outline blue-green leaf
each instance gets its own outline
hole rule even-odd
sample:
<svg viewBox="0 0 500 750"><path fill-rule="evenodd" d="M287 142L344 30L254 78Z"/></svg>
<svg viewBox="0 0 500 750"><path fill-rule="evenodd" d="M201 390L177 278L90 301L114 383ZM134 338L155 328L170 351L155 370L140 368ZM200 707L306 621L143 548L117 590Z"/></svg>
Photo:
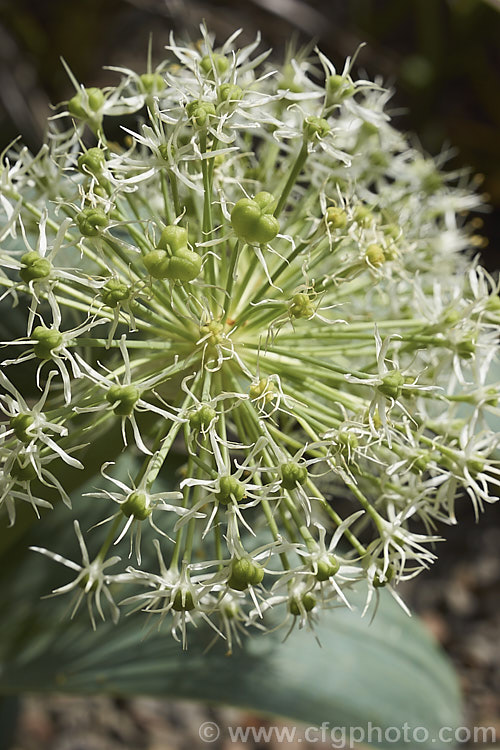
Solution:
<svg viewBox="0 0 500 750"><path fill-rule="evenodd" d="M378 611L373 621L359 616L367 593L361 588L349 593L357 612L341 607L322 614L315 631L320 647L311 631L295 629L284 641L290 622L280 629L273 628L285 615L279 611L267 624L270 632L243 639L243 648L234 647L232 656L226 656L227 647L221 639L207 651L215 633L207 627L189 628L189 648L185 652L171 637L167 619L161 631L153 630L151 621L144 627L145 615L122 616L117 626L101 622L93 633L84 604L74 620L69 620L68 601L63 597L40 600L56 586L67 583L67 569L23 552L32 541L39 545L42 533L48 547L72 558L76 548L67 509L61 506L35 525L31 539L28 533L0 558L0 604L3 613L0 646L0 692L53 691L122 695L145 694L229 704L319 727L326 721L329 732L334 727L367 731L371 722L373 744L383 747L407 748L414 729L419 726L418 748L450 748L449 742L439 742L439 728L460 725L460 699L457 681L450 664L417 619L408 617L385 590L381 590ZM84 502L88 502L89 526L96 511L93 502L79 498L79 513L82 520ZM9 529L1 531L0 538L9 533ZM394 741L399 730L401 742Z"/></svg>

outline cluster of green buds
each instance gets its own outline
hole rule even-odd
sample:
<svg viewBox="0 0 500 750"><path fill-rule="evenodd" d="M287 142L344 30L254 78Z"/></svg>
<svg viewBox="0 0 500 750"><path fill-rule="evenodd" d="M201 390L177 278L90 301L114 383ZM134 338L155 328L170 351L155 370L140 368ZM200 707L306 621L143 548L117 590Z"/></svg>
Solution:
<svg viewBox="0 0 500 750"><path fill-rule="evenodd" d="M498 285L474 258L476 222L466 216L480 204L463 174L444 174L393 128L385 109L390 94L377 83L353 78L353 59L339 72L321 52L295 54L276 72L256 50L260 40L240 49L236 34L219 48L205 28L195 45L169 42L167 59L142 73L120 68L117 86L84 89L68 71L76 92L49 122L47 141L36 155L13 144L3 154L0 178L2 308L22 327L3 348L0 376L0 512L12 527L33 508L34 536L50 512L62 513L76 533L83 560L61 558L57 548L34 547L39 553L77 573L75 580L57 591L88 599L91 618L146 612L186 645L190 626L204 620L230 645L254 625L263 630L270 608L291 625L312 626L322 609L348 602L351 587L365 584L367 608L382 586L398 598L397 584L433 563L438 524L455 523L455 504L469 498L477 512L495 499L500 477L494 454L500 439L494 428L500 390L493 373L500 318ZM136 127L123 127L123 143L108 139L110 121L135 114ZM90 502L95 526L85 520Z"/></svg>

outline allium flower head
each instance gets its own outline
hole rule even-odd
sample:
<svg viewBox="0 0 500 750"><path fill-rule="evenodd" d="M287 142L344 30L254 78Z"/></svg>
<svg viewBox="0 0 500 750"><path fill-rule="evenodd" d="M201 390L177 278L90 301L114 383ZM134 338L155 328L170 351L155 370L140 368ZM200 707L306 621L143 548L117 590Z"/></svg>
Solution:
<svg viewBox="0 0 500 750"><path fill-rule="evenodd" d="M0 282L3 296L26 312L26 334L11 342L1 370L0 500L12 525L19 502L28 501L42 518L59 499L70 505L59 467L88 470L89 443L100 445L101 470L91 482L97 524L109 532L92 565L88 562L93 532L74 522L84 559L83 567L41 547L33 548L79 573L76 581L55 591L62 594L81 584L77 604L88 594L102 617L101 590L117 619L115 586L124 609L143 610L185 645L189 626L203 620L231 646L251 625L262 629L268 609L282 607L284 622L310 627L323 608L349 603L349 588L365 579L369 602L379 588L414 576L433 562L441 523L455 523L455 504L469 497L477 511L495 500L500 474L494 455L498 442L487 417L498 412L499 387L489 372L497 354L499 313L498 284L478 265L465 213L479 205L463 174L446 175L393 128L385 108L390 94L377 82L355 79L351 59L340 73L322 53L296 56L276 69L257 50L260 40L240 49L237 33L218 48L204 28L200 43L182 46L171 37L166 61L144 72L116 69L120 81L109 89L86 88L72 78L76 92L49 123L48 139L37 155L13 146L4 155L0 184L1 211ZM136 112L136 127L123 127L122 143L108 140L109 121ZM114 474L126 460L129 478ZM106 560L110 545L123 553ZM34 398L20 394L29 381Z"/></svg>

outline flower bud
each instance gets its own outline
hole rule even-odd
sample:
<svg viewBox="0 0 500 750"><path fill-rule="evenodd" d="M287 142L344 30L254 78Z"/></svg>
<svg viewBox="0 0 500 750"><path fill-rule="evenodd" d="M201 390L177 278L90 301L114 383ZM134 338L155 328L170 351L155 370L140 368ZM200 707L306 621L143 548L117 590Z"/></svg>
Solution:
<svg viewBox="0 0 500 750"><path fill-rule="evenodd" d="M279 222L273 215L275 204L274 196L264 191L257 194L254 199L244 198L239 200L232 209L231 216L231 223L237 237L250 244L266 244L276 237L280 228Z"/></svg>
<svg viewBox="0 0 500 750"><path fill-rule="evenodd" d="M22 255L20 260L24 267L24 268L19 269L19 275L24 282L28 283L32 281L40 281L49 277L52 269L51 262L47 259L41 257L36 251L31 251Z"/></svg>

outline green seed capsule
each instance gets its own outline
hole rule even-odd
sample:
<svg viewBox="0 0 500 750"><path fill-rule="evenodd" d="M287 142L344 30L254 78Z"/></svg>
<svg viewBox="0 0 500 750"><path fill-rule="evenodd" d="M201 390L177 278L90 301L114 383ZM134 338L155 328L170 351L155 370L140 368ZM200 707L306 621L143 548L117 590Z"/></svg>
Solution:
<svg viewBox="0 0 500 750"><path fill-rule="evenodd" d="M11 475L16 479L21 482L31 482L37 478L37 473L35 468L33 464L28 459L27 463L23 464L20 463L19 459L16 459L11 469Z"/></svg>
<svg viewBox="0 0 500 750"><path fill-rule="evenodd" d="M105 157L105 153L101 148L93 147L83 153L78 157L77 164L79 170L84 173L88 173L89 172L96 175L101 173L106 160Z"/></svg>
<svg viewBox="0 0 500 750"><path fill-rule="evenodd" d="M105 101L103 93L101 89L94 87L84 89L85 94L80 91L68 101L68 110L71 115L80 119L88 119L93 113L97 113L102 107Z"/></svg>
<svg viewBox="0 0 500 750"><path fill-rule="evenodd" d="M233 476L220 477L219 484L219 491L216 496L220 503L227 504L232 501L239 502L245 497L245 486Z"/></svg>
<svg viewBox="0 0 500 750"><path fill-rule="evenodd" d="M230 569L230 575L228 579L228 586L236 590L241 591L245 590L250 585L255 586L261 583L264 577L264 569L250 558L240 558L232 561Z"/></svg>
<svg viewBox="0 0 500 750"><path fill-rule="evenodd" d="M106 393L106 400L113 405L113 412L118 416L130 416L133 412L136 404L140 397L140 391L134 386L130 385L124 386L116 385L112 385Z"/></svg>
<svg viewBox="0 0 500 750"><path fill-rule="evenodd" d="M335 575L338 571L340 567L339 563L334 556L330 555L325 555L324 557L317 561L317 568L316 579L321 582L327 581L331 577Z"/></svg>
<svg viewBox="0 0 500 750"><path fill-rule="evenodd" d="M130 291L128 286L116 278L114 278L109 280L101 290L101 297L104 304L111 308L115 308L122 302L129 298Z"/></svg>
<svg viewBox="0 0 500 750"><path fill-rule="evenodd" d="M59 349L63 343L63 335L56 329L48 329L43 326L36 326L33 331L30 338L35 341L34 348L34 352L37 357L46 360L53 358L53 351Z"/></svg>
<svg viewBox="0 0 500 750"><path fill-rule="evenodd" d="M200 274L202 263L202 257L187 247L188 233L186 228L175 225L169 225L163 231L158 244L158 249L151 251L144 256L143 261L148 271L156 279L169 279L187 282L194 280Z"/></svg>
<svg viewBox="0 0 500 750"><path fill-rule="evenodd" d="M315 607L316 603L316 599L312 593L306 593L301 596L292 598L289 603L289 610L292 615L296 616L300 616L305 609L305 612L309 612Z"/></svg>
<svg viewBox="0 0 500 750"><path fill-rule="evenodd" d="M218 53L213 52L211 55L207 55L202 58L200 62L200 67L204 73L208 75L213 73L214 68L219 75L226 72L229 66L229 61L227 57Z"/></svg>
<svg viewBox="0 0 500 750"><path fill-rule="evenodd" d="M394 400L397 400L401 395L403 386L405 381L403 376L399 370L392 370L382 377L382 383L378 386L378 390L385 396Z"/></svg>
<svg viewBox="0 0 500 750"><path fill-rule="evenodd" d="M87 237L94 237L99 235L102 229L108 226L109 222L107 215L99 209L89 208L84 208L75 218L75 219L81 234Z"/></svg>
<svg viewBox="0 0 500 750"><path fill-rule="evenodd" d="M165 250L170 249L173 254L175 254L180 250L187 249L188 237L188 231L186 228L176 225L168 225L162 232L160 239L158 243L158 248Z"/></svg>
<svg viewBox="0 0 500 750"><path fill-rule="evenodd" d="M120 507L122 512L127 518L132 516L137 520L143 521L150 515L152 511L149 507L148 499L145 493L138 491L133 491Z"/></svg>
<svg viewBox="0 0 500 750"><path fill-rule="evenodd" d="M333 229L340 229L344 228L347 224L347 215L345 211L341 208L334 206L327 208L326 215L325 214L327 225Z"/></svg>
<svg viewBox="0 0 500 750"><path fill-rule="evenodd" d="M215 115L215 108L214 103L200 100L196 100L189 103L186 107L186 111L193 124L194 125L199 128L205 127L208 123L210 117Z"/></svg>
<svg viewBox="0 0 500 750"><path fill-rule="evenodd" d="M304 293L296 293L293 297L289 306L289 313L291 317L298 319L310 319L314 314L315 310L308 295Z"/></svg>
<svg viewBox="0 0 500 750"><path fill-rule="evenodd" d="M195 279L200 274L202 263L202 258L197 253L186 248L177 252L169 261L167 278L184 282L189 282Z"/></svg>
<svg viewBox="0 0 500 750"><path fill-rule="evenodd" d="M386 257L383 250L379 245L375 244L369 244L366 250L365 256L366 260L371 266L378 267L382 265L386 261Z"/></svg>
<svg viewBox="0 0 500 750"><path fill-rule="evenodd" d="M150 275L154 278L159 279L164 279L168 278L168 272L170 259L165 250L159 249L148 252L143 258L143 262Z"/></svg>
<svg viewBox="0 0 500 750"><path fill-rule="evenodd" d="M174 596L172 603L172 609L176 611L190 611L195 608L195 604L193 596L189 589L179 589Z"/></svg>
<svg viewBox="0 0 500 750"><path fill-rule="evenodd" d="M49 277L52 269L52 266L49 260L41 257L36 251L31 251L21 256L21 262L24 267L19 270L19 275L24 282L28 283L35 280L39 281Z"/></svg>
<svg viewBox="0 0 500 750"><path fill-rule="evenodd" d="M296 489L297 484L302 485L306 482L308 475L306 466L293 462L288 462L281 465L280 469L282 478L282 486L288 490Z"/></svg>
<svg viewBox="0 0 500 750"><path fill-rule="evenodd" d="M273 215L275 204L274 196L264 191L257 194L254 199L244 198L239 200L235 205L231 213L231 224L237 236L244 241L250 244L266 244L276 237L280 228L279 222Z"/></svg>
<svg viewBox="0 0 500 750"><path fill-rule="evenodd" d="M207 404L203 404L197 411L191 411L188 415L189 422L192 427L199 430L203 428L208 428L217 415L216 410Z"/></svg>
<svg viewBox="0 0 500 750"><path fill-rule="evenodd" d="M235 104L242 99L243 95L243 91L239 85L228 83L224 83L219 87L218 92L218 101L221 103L231 103Z"/></svg>
<svg viewBox="0 0 500 750"><path fill-rule="evenodd" d="M28 430L34 423L34 417L28 413L20 413L10 418L9 427L14 430L14 434L22 443L30 443L35 437L29 433Z"/></svg>
<svg viewBox="0 0 500 750"><path fill-rule="evenodd" d="M139 76L139 85L143 93L151 95L162 92L165 88L166 84L160 73L146 73Z"/></svg>
<svg viewBox="0 0 500 750"><path fill-rule="evenodd" d="M330 132L330 125L326 119L313 116L310 116L305 119L303 127L304 138L309 141L318 140L327 136Z"/></svg>

